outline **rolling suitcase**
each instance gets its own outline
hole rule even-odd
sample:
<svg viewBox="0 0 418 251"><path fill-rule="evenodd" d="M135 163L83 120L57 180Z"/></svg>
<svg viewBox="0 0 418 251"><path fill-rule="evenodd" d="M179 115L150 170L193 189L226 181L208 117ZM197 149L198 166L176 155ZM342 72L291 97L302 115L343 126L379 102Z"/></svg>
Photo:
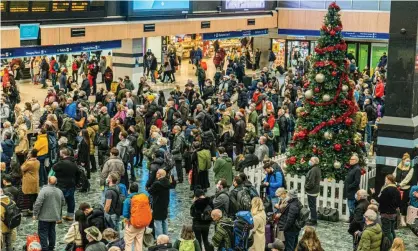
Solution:
<svg viewBox="0 0 418 251"><path fill-rule="evenodd" d="M269 222L268 221L265 227L265 238L266 244L269 244L274 242L274 226Z"/></svg>

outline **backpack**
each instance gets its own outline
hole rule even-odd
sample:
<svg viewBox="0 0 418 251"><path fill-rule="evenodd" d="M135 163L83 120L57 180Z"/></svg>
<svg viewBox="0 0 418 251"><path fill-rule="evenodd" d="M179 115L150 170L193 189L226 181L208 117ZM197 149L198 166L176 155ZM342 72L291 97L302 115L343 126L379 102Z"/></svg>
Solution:
<svg viewBox="0 0 418 251"><path fill-rule="evenodd" d="M173 158L172 154L170 150L165 150L160 148L160 150L164 151L164 159L163 168L164 170L169 171L175 166L175 162Z"/></svg>
<svg viewBox="0 0 418 251"><path fill-rule="evenodd" d="M162 126L161 131L163 134L167 134L169 130L168 131L168 126L165 120L162 121Z"/></svg>
<svg viewBox="0 0 418 251"><path fill-rule="evenodd" d="M116 188L110 187L107 189L110 190L116 193L117 195L116 204L114 208L113 208L116 215L120 216L121 214L122 216L123 203L126 198L126 197L120 192L119 187L115 189ZM116 225L116 222L115 223Z"/></svg>
<svg viewBox="0 0 418 251"><path fill-rule="evenodd" d="M81 166L78 166L79 178L77 182L76 183L76 188L79 189L80 192L86 192L89 190L90 186L89 180L88 180L85 168Z"/></svg>
<svg viewBox="0 0 418 251"><path fill-rule="evenodd" d="M57 73L59 70L59 65L56 61L53 66L53 68Z"/></svg>
<svg viewBox="0 0 418 251"><path fill-rule="evenodd" d="M247 188L243 187L243 189L239 191L238 190L237 197L237 202L236 200L237 205L236 207L237 211L250 211L251 209L251 199L250 192Z"/></svg>
<svg viewBox="0 0 418 251"><path fill-rule="evenodd" d="M371 118L368 118L369 121L375 121L377 118L377 113L378 115L376 107L373 105L371 105L372 111Z"/></svg>
<svg viewBox="0 0 418 251"><path fill-rule="evenodd" d="M280 135L280 130L278 121L276 119L274 126L272 130L272 132L275 137L279 137Z"/></svg>
<svg viewBox="0 0 418 251"><path fill-rule="evenodd" d="M97 141L94 145L98 146L98 150L104 151L109 149L109 146L107 137L103 135L104 136L100 136L99 133L96 133L97 136L98 134Z"/></svg>
<svg viewBox="0 0 418 251"><path fill-rule="evenodd" d="M125 184L121 183L119 183L118 186L121 196L122 195L126 197L128 196L128 192Z"/></svg>
<svg viewBox="0 0 418 251"><path fill-rule="evenodd" d="M9 205L8 203L6 206L6 204L2 202L1 205L5 210L4 215L4 219L3 223L6 225L9 230L13 229L17 227L21 224L21 217L22 217L19 209L15 203L10 199Z"/></svg>
<svg viewBox="0 0 418 251"><path fill-rule="evenodd" d="M126 149L125 150L123 156L121 158L124 164L125 163L129 163L133 157L134 155L135 157L136 152L134 146L133 148L131 144L130 144L126 146L121 146Z"/></svg>
<svg viewBox="0 0 418 251"><path fill-rule="evenodd" d="M202 213L201 214L201 220L206 221L212 221L211 213L212 211L212 207L208 204L204 209Z"/></svg>
<svg viewBox="0 0 418 251"><path fill-rule="evenodd" d="M179 251L194 251L195 249L194 240L180 240L179 249Z"/></svg>
<svg viewBox="0 0 418 251"><path fill-rule="evenodd" d="M251 198L252 199L256 197L259 197L259 195L257 191L254 186L247 187L248 190Z"/></svg>
<svg viewBox="0 0 418 251"><path fill-rule="evenodd" d="M144 194L136 194L138 195L134 195L131 199L130 218L130 223L136 228L142 228L146 227L151 223L152 217L151 209L150 204L148 197Z"/></svg>
<svg viewBox="0 0 418 251"><path fill-rule="evenodd" d="M300 229L302 229L306 224L309 218L310 212L310 211L307 207L303 207L301 203L299 201L299 206L302 208L299 210L299 214L295 222L295 226Z"/></svg>
<svg viewBox="0 0 418 251"><path fill-rule="evenodd" d="M58 162L59 158L58 151L58 147L59 149L57 138L54 133L50 133L49 131L47 135L48 145L48 153L50 165L51 166Z"/></svg>
<svg viewBox="0 0 418 251"><path fill-rule="evenodd" d="M233 234L233 239L232 243L234 251L235 250L248 250L251 245L252 247L252 244L250 238L250 231L253 229L254 225L254 221L250 211L241 211L236 214L236 220L234 221Z"/></svg>

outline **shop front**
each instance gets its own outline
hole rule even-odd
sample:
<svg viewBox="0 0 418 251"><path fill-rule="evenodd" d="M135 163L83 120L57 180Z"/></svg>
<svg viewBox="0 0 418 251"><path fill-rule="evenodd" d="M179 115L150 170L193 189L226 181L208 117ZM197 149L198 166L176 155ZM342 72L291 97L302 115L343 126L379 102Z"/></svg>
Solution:
<svg viewBox="0 0 418 251"><path fill-rule="evenodd" d="M291 67L296 67L299 63L304 61L308 55L313 55L319 35L319 31L309 30L278 29L279 38L272 39L272 46L273 50L280 59L279 60L286 68ZM371 74L373 73L373 69L378 65L380 57L383 55L383 52L387 52L389 34L383 33L351 32L341 32L348 46L347 51L347 55L355 60L358 68L361 71L367 67L371 70Z"/></svg>

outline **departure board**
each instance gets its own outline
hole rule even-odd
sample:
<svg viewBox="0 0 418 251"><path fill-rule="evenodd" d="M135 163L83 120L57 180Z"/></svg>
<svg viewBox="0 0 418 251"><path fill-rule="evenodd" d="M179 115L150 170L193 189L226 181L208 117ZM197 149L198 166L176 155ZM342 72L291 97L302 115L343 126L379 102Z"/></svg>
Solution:
<svg viewBox="0 0 418 251"><path fill-rule="evenodd" d="M88 7L88 2L86 1L71 1L71 10L74 11L87 11Z"/></svg>
<svg viewBox="0 0 418 251"><path fill-rule="evenodd" d="M99 1L93 0L90 2L90 6L100 6L100 7L105 5L105 1Z"/></svg>
<svg viewBox="0 0 418 251"><path fill-rule="evenodd" d="M1 12L5 12L5 4L3 1L1 2L0 3Z"/></svg>
<svg viewBox="0 0 418 251"><path fill-rule="evenodd" d="M70 6L68 1L53 1L52 10L54 12L62 12L67 11L69 10L69 6Z"/></svg>
<svg viewBox="0 0 418 251"><path fill-rule="evenodd" d="M32 7L31 11L34 12L49 12L50 10L50 1L32 1Z"/></svg>
<svg viewBox="0 0 418 251"><path fill-rule="evenodd" d="M9 4L9 11L12 12L28 12L29 10L29 1L10 1Z"/></svg>

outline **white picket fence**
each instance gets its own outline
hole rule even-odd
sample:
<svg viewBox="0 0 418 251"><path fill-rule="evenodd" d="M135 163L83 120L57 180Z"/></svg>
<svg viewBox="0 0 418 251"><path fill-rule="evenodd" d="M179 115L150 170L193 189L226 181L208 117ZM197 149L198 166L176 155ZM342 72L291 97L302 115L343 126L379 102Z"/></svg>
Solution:
<svg viewBox="0 0 418 251"><path fill-rule="evenodd" d="M324 179L320 184L320 194L317 199L317 207L326 207L338 209L340 219L345 220L349 219L349 212L347 203L345 199L343 199L343 193L344 185L343 181L339 181ZM286 177L287 189L298 189L298 196L303 205L308 205L306 192L305 191L305 181L306 177L287 174ZM260 186L265 176L262 164L258 164L260 165L247 168L243 171L248 177L249 179L259 192ZM361 176L360 188L367 190L369 179L370 179L376 176L376 169L372 167L368 167L366 173ZM278 163L283 168L286 158L286 157L282 155L272 158L272 160Z"/></svg>

